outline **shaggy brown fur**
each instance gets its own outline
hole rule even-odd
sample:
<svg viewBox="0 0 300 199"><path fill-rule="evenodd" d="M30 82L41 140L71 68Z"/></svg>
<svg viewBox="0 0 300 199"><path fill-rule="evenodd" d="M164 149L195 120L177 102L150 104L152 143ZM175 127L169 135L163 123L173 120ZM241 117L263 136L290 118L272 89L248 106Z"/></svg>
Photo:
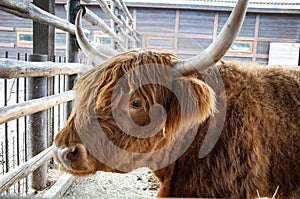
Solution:
<svg viewBox="0 0 300 199"><path fill-rule="evenodd" d="M99 124L108 138L115 145L128 151L138 153L144 153L153 151L163 148L179 137L170 152L178 151L186 140L191 136L188 129L200 125L197 133L191 145L176 161L161 169L153 171L162 184L158 196L163 197L201 197L252 198L257 197L256 190L263 196L271 196L279 185L278 198L298 198L300 194L300 135L300 70L277 67L260 67L240 66L235 62L221 63L216 67L223 80L226 92L226 117L220 138L210 153L203 158L199 158L199 151L209 126L218 124L210 124L210 118L215 111L215 95L211 88L202 81L202 77L213 78L208 70L201 74L182 78L175 75L166 76L164 81L168 82L178 90L183 93L182 97L187 102L181 112L178 100L170 90L162 86L151 84L146 85L134 91L133 81L129 78L123 89L117 89L116 84L121 77L132 69L144 64L154 67L159 71L165 71L177 57L171 54L140 50L126 52L117 56L93 69L80 78L76 85L77 97L72 114L66 126L57 136L54 143L57 147L56 155L58 160L63 166L64 170L75 175L85 175L101 171L121 172L98 161L92 154L99 153L99 147L103 145L103 158L114 159L117 166L121 164L130 164L130 160L117 154L111 157L110 150L104 147L108 144L95 139L90 132L97 130L95 123ZM130 109L130 116L135 123L142 127L150 124L149 111L154 104L161 104L166 111L167 117L165 124L157 123L156 126L165 126L157 134L148 138L139 138L128 135L117 126L113 118L111 108L117 104L121 111ZM142 161L141 166L158 164L169 158L172 154L162 154L157 157L149 157ZM182 81L188 81L197 95L196 100L187 92L183 85ZM76 146L76 151L72 150L66 157L60 157L59 150ZM157 81L158 75L149 70L147 78ZM137 98L141 104L141 108L132 108L131 105ZM130 93L130 104L123 103L123 97ZM116 88L120 94L111 101L112 92ZM81 140L82 136L89 140L89 146L84 146ZM97 118L97 122L90 119L94 113ZM184 122L183 129L179 122Z"/></svg>

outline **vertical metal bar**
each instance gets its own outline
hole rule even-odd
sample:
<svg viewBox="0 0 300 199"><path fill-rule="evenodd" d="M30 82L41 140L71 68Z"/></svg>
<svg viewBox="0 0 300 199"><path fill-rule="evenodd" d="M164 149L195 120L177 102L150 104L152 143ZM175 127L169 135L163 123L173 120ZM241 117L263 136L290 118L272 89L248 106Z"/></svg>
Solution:
<svg viewBox="0 0 300 199"><path fill-rule="evenodd" d="M12 153L13 154L12 157L12 168L14 169L16 165L15 158L16 154L15 147L16 142L15 144L15 137L13 137L12 140L12 147L13 145L12 150L13 150ZM16 184L15 184L9 189L14 191L13 192L14 194L16 191Z"/></svg>
<svg viewBox="0 0 300 199"><path fill-rule="evenodd" d="M16 153L17 157L17 165L21 164L20 163L20 153L21 155L20 148L20 131L19 124L20 126L19 119L16 119L16 133L17 155ZM19 103L19 78L17 78L16 81L16 103ZM19 196L21 190L20 189L20 185L21 187L20 181L18 181L17 186L17 192ZM20 60L20 53L18 53L18 60Z"/></svg>
<svg viewBox="0 0 300 199"><path fill-rule="evenodd" d="M28 138L27 140L28 134L30 132L27 132L27 122L28 116L25 116L24 119L24 140L23 138L24 153L23 162L26 162L28 159L28 146L27 142ZM27 97L27 78L24 78L24 96L23 100L26 101Z"/></svg>
<svg viewBox="0 0 300 199"><path fill-rule="evenodd" d="M9 146L8 133L8 123L5 123L5 158L6 170L4 171L8 172L9 170L9 151L8 151L9 149L8 144ZM5 79L4 82L4 106L7 106L7 94L8 96L7 89L7 79Z"/></svg>
<svg viewBox="0 0 300 199"><path fill-rule="evenodd" d="M54 127L55 120L54 117L55 119L54 108L55 107L51 108L51 114L50 112L51 116L50 114L51 122L51 126L50 137L50 141L49 146L53 144L52 143L54 138L54 130L53 126ZM53 91L52 89L52 94L54 94L55 90L54 90L56 82L55 79L55 77L52 77L52 87Z"/></svg>
<svg viewBox="0 0 300 199"><path fill-rule="evenodd" d="M69 33L67 33L67 52L66 50L67 63L78 63L79 57L79 49L76 42L76 37L73 35ZM74 9L80 5L80 0L67 0L67 19L70 23L75 24L76 13L76 9ZM67 77L66 85L68 90L72 89L74 85L74 81L76 80L77 76L78 75L71 75ZM72 102L68 102L67 104L66 102L66 121L69 116L71 112L72 108Z"/></svg>
<svg viewBox="0 0 300 199"><path fill-rule="evenodd" d="M28 138L27 125L27 116L25 116L24 119L24 127L25 131L24 136L24 157L23 161L26 162L28 159L28 146L27 142ZM26 101L27 97L27 78L24 78L24 101ZM27 177L23 180L25 180L25 192L27 195L29 188L28 177ZM27 61L28 59L28 55L26 52L24 55L24 61Z"/></svg>
<svg viewBox="0 0 300 199"><path fill-rule="evenodd" d="M46 143L47 138L46 129L47 111L42 111L28 116L28 124L29 135L28 133L29 139L29 154L31 158L47 148L47 141ZM28 78L28 85L27 89L28 93L27 94L28 100L44 97L47 95L47 77L34 77L32 78ZM40 190L44 189L46 187L47 177L47 164L45 164L39 168L32 173L32 178L31 185L33 189ZM47 55L29 55L29 61L38 61L43 62L47 61Z"/></svg>
<svg viewBox="0 0 300 199"><path fill-rule="evenodd" d="M53 135L54 117L54 113L53 115L54 108L51 108L47 110L48 118L48 122L47 127L48 131L47 142L47 146L50 146L52 143L53 139ZM51 77L47 78L47 95L49 96L54 94L54 77ZM54 58L55 57L51 55L49 58L49 61L55 61Z"/></svg>
<svg viewBox="0 0 300 199"><path fill-rule="evenodd" d="M4 155L4 149L3 142L1 142L1 154L2 158L1 156L2 161L1 159L2 169L2 174L4 175L5 174L5 170L4 166L5 162Z"/></svg>
<svg viewBox="0 0 300 199"><path fill-rule="evenodd" d="M51 108L47 110L48 114L48 127L47 146L48 148L51 144L52 146L54 135L54 127L55 123L54 114L54 107ZM53 95L55 92L55 77L49 77L48 80L48 96ZM53 55L51 55L49 59L49 61L55 62L55 56ZM53 159L52 159L48 162L51 164L53 164Z"/></svg>
<svg viewBox="0 0 300 199"><path fill-rule="evenodd" d="M16 128L17 144L17 165L21 164L20 163L20 134L19 119L16 119ZM16 84L16 103L19 103L19 79L18 77Z"/></svg>
<svg viewBox="0 0 300 199"><path fill-rule="evenodd" d="M8 135L8 123L5 123L5 172L8 172L9 170L9 151L8 151L9 149L8 144L9 146ZM7 106L7 94L8 96L7 89L7 79L5 79L4 82L4 106ZM6 52L5 57L6 58L8 58L8 52Z"/></svg>
<svg viewBox="0 0 300 199"><path fill-rule="evenodd" d="M62 111L61 109L61 117L60 115L62 123L61 125L64 125L66 122L68 118L66 116L66 107L67 106L63 105L61 107ZM61 83L62 85L61 89L63 89L60 91L64 92L68 89L66 89L66 83L65 85L66 79L66 75L62 75ZM65 63L66 59L67 58L63 57L62 62L63 63Z"/></svg>
<svg viewBox="0 0 300 199"><path fill-rule="evenodd" d="M20 163L20 137L19 132L20 134L19 129L20 131L19 126L19 119L16 119L16 128L17 144L17 165L21 164ZM17 78L16 83L16 103L19 103L19 78ZM18 53L18 60L20 60L20 53Z"/></svg>
<svg viewBox="0 0 300 199"><path fill-rule="evenodd" d="M60 129L61 123L60 125L61 120L60 122L61 118L61 114L60 116L61 110L61 106L59 103L58 107L58 111L57 109L58 115L57 113L58 119L57 128L58 132ZM61 76L58 76L58 93L62 92L61 91Z"/></svg>
<svg viewBox="0 0 300 199"><path fill-rule="evenodd" d="M58 126L57 130L59 131L60 130L61 122L61 104L59 104L58 107L58 121L57 128ZM61 85L62 87L61 80L62 82L61 77L63 76L59 75L58 78L58 93L61 93ZM62 63L62 58L63 57L59 56L58 61L60 63Z"/></svg>
<svg viewBox="0 0 300 199"><path fill-rule="evenodd" d="M16 149L15 145L16 143L14 135L12 138L12 147L13 145L12 150L13 150L12 153L12 168L15 168L16 164L16 157L15 159L16 154L15 147Z"/></svg>

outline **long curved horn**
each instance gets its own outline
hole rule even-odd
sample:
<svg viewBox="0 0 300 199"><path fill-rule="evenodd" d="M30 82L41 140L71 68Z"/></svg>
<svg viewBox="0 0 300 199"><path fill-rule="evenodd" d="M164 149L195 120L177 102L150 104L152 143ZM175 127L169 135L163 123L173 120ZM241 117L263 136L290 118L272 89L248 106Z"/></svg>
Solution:
<svg viewBox="0 0 300 199"><path fill-rule="evenodd" d="M228 19L218 36L212 44L207 48L199 54L195 56L185 60L179 60L173 62L173 68L179 71L184 75L190 75L200 71L202 71L208 68L219 61L224 55L230 47L234 41L241 27L245 17L248 3L248 0L239 0L237 4Z"/></svg>
<svg viewBox="0 0 300 199"><path fill-rule="evenodd" d="M86 56L92 61L97 64L98 64L109 58L117 53L116 51L112 51L110 48L103 46L95 46L91 44L84 33L82 29L82 25L81 21L82 19L82 15L83 9L80 9L77 14L75 22L75 27L76 38L81 49Z"/></svg>

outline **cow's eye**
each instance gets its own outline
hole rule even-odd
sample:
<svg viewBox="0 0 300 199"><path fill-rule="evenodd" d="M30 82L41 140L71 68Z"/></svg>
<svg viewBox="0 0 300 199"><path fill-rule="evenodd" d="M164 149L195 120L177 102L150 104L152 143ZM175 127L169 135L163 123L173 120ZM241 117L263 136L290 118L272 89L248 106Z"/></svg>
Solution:
<svg viewBox="0 0 300 199"><path fill-rule="evenodd" d="M141 108L142 104L143 103L139 100L136 99L132 101L130 105L131 107L136 109Z"/></svg>

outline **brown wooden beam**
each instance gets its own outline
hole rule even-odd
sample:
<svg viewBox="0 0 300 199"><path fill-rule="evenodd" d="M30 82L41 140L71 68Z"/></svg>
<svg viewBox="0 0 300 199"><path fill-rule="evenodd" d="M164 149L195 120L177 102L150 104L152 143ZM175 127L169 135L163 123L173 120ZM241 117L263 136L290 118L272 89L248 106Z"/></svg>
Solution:
<svg viewBox="0 0 300 199"><path fill-rule="evenodd" d="M260 41L265 42L279 42L283 43L287 42L285 43L292 42L297 42L297 41L296 39L282 38L270 38L262 37L258 37L257 41L258 39L259 43Z"/></svg>
<svg viewBox="0 0 300 199"><path fill-rule="evenodd" d="M255 62L256 60L256 58L258 43L259 27L260 23L260 15L256 15L255 27L254 34L253 50L253 56L252 61Z"/></svg>
<svg viewBox="0 0 300 199"><path fill-rule="evenodd" d="M179 22L180 14L180 10L176 10L175 21L175 29L174 36L173 47L174 53L177 53L178 47L178 36L179 26L180 20Z"/></svg>
<svg viewBox="0 0 300 199"><path fill-rule="evenodd" d="M217 13L215 13L214 22L213 38L214 41L217 36L218 32L218 28L219 14Z"/></svg>

